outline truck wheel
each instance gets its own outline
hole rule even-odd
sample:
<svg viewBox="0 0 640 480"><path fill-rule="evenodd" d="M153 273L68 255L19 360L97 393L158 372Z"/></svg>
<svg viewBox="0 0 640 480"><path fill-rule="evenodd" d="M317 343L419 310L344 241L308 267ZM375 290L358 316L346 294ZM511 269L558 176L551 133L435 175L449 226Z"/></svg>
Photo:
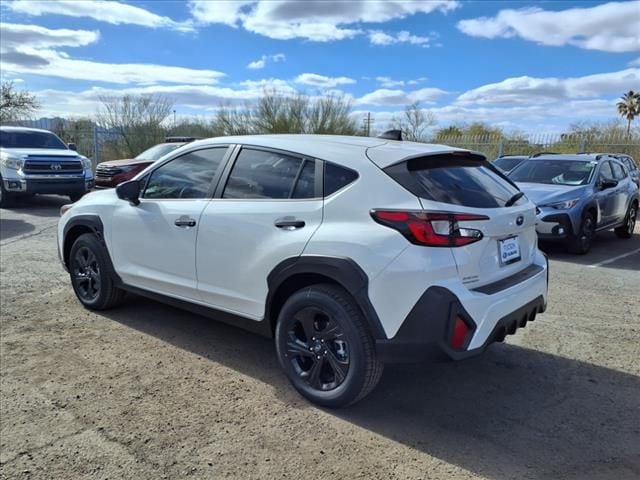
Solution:
<svg viewBox="0 0 640 480"><path fill-rule="evenodd" d="M74 203L80 200L84 195L84 193L78 193L74 194L68 195L72 203Z"/></svg>
<svg viewBox="0 0 640 480"><path fill-rule="evenodd" d="M619 238L623 238L627 239L632 237L635 228L637 216L637 205L634 200L630 205L626 216L625 217L625 224L615 229L615 233Z"/></svg>
<svg viewBox="0 0 640 480"><path fill-rule="evenodd" d="M376 357L374 341L366 327L363 315L351 296L341 288L327 283L304 288L293 294L286 302L279 315L275 334L278 360L295 389L312 402L327 407L336 408L351 405L366 396L377 384L382 374L383 365Z"/></svg>
<svg viewBox="0 0 640 480"><path fill-rule="evenodd" d="M0 179L0 208L7 208L12 206L14 198L13 194L5 190L4 183L1 176Z"/></svg>
<svg viewBox="0 0 640 480"><path fill-rule="evenodd" d="M105 310L116 306L124 300L125 292L115 286L113 270L106 249L94 234L83 234L78 237L71 248L69 259L69 270L74 291L80 302L87 308L91 310Z"/></svg>
<svg viewBox="0 0 640 480"><path fill-rule="evenodd" d="M586 254L591 248L596 228L596 222L592 213L588 212L583 212L582 221L578 231L575 235L573 235L569 238L568 251L575 254Z"/></svg>

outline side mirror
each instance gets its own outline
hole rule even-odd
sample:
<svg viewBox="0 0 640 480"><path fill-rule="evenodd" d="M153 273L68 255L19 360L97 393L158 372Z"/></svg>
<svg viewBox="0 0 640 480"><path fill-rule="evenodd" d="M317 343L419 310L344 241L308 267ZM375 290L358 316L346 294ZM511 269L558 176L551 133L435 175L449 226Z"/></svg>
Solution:
<svg viewBox="0 0 640 480"><path fill-rule="evenodd" d="M140 204L139 195L140 197L140 184L138 180L132 180L119 184L116 188L116 194L120 199L129 201L132 205L136 206Z"/></svg>
<svg viewBox="0 0 640 480"><path fill-rule="evenodd" d="M77 151L77 147L75 143L68 143L68 147L70 150Z"/></svg>
<svg viewBox="0 0 640 480"><path fill-rule="evenodd" d="M615 187L618 185L618 181L614 180L602 180L599 182L599 186L601 190L604 190Z"/></svg>

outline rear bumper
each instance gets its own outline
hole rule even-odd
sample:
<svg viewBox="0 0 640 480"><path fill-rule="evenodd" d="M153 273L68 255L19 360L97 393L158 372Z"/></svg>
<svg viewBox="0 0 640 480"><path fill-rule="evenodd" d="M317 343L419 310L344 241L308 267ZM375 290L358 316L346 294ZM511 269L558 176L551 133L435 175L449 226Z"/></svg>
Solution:
<svg viewBox="0 0 640 480"><path fill-rule="evenodd" d="M380 360L386 363L407 363L428 361L459 360L480 354L493 342L504 340L506 335L513 334L546 310L548 278L548 263L545 257L543 265L539 265L534 274L524 280L516 278L513 285L492 293L483 293L464 289L433 286L427 289L414 306L393 338L376 340L377 354ZM454 350L451 346L451 342L455 320L460 317L469 329L462 349Z"/></svg>

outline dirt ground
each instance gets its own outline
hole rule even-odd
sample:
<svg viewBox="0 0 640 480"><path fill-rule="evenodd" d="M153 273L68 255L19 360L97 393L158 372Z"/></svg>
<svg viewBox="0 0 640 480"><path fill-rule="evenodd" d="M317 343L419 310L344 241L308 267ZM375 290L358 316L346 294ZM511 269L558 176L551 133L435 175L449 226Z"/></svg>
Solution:
<svg viewBox="0 0 640 480"><path fill-rule="evenodd" d="M632 240L619 240L611 233L601 234L589 256L572 256L552 247L549 311L482 356L459 363L388 367L376 391L361 403L340 411L323 410L307 403L290 386L279 369L271 341L149 300L131 297L122 308L96 315L81 308L57 259L55 232L59 206L66 201L56 197L38 197L23 206L0 212L1 302L0 479L222 479L474 479L640 479L640 228ZM636 252L600 266L592 266L631 252Z"/></svg>

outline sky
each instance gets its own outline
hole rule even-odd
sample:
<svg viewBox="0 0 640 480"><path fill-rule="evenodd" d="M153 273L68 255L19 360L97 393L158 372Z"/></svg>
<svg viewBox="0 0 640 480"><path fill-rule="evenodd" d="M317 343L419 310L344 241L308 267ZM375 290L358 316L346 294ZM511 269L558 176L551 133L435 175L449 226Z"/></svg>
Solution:
<svg viewBox="0 0 640 480"><path fill-rule="evenodd" d="M383 128L409 104L416 102L435 116L439 127L481 121L513 131L554 133L576 122L607 121L616 118L615 104L626 90L640 90L640 1L607 2L589 1L534 1L364 0L281 0L255 1L191 0L187 1L3 0L0 6L0 77L34 93L42 105L39 116L90 117L99 107L99 97L126 94L161 94L174 100L177 115L211 118L221 105L242 105L257 100L266 88L288 93L301 92L312 95L342 94L352 100L358 120L371 113L378 128Z"/></svg>

